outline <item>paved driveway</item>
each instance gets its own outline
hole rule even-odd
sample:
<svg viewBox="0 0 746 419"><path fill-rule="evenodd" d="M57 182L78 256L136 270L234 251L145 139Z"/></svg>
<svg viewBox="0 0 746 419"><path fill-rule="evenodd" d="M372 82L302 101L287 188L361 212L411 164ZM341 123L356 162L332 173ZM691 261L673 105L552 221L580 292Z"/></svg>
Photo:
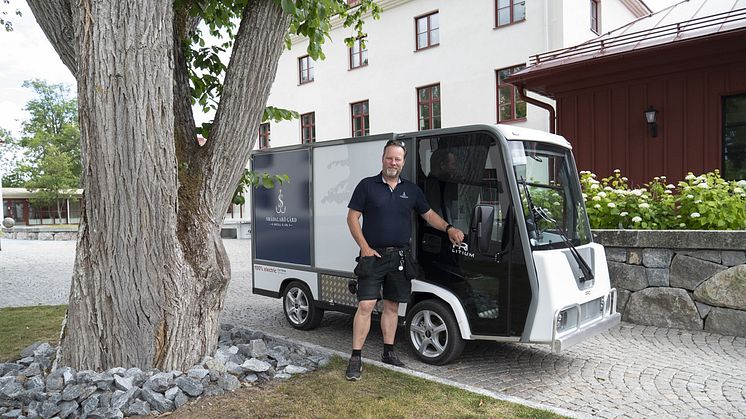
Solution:
<svg viewBox="0 0 746 419"><path fill-rule="evenodd" d="M501 393L590 415L605 417L746 417L746 339L707 333L624 324L556 356L542 345L477 342L469 343L460 359L447 366L432 366L418 362L404 348L404 336L398 337L403 359L410 368L439 377ZM74 257L74 242L40 242L3 239L0 255L0 307L7 306L65 303ZM251 295L249 241L226 240L226 246L232 262L233 278L225 304L224 321L347 352L350 348L351 316L328 312L317 330L305 332L290 328L283 317L280 300ZM379 358L382 345L381 330L374 324L363 355L375 359Z"/></svg>

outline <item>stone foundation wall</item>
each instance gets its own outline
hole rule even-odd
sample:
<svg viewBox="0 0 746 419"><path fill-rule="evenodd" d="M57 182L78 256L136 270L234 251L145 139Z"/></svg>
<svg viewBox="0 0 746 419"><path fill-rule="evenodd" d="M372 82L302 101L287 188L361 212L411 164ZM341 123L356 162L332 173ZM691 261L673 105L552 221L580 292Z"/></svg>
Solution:
<svg viewBox="0 0 746 419"><path fill-rule="evenodd" d="M10 229L3 230L4 237L12 239L29 240L56 240L60 241L69 240L77 240L77 229L73 230L36 230L29 228L20 229L12 228Z"/></svg>
<svg viewBox="0 0 746 419"><path fill-rule="evenodd" d="M593 230L595 241L605 246L612 287L618 288L618 309L624 321L639 324L695 330L703 330L727 335L746 336L746 231L648 231L626 230Z"/></svg>

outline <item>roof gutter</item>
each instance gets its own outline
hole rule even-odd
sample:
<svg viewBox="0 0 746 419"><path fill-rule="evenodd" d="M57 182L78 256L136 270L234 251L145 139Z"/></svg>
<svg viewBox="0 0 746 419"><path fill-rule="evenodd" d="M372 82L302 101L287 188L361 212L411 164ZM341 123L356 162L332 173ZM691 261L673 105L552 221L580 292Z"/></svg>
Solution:
<svg viewBox="0 0 746 419"><path fill-rule="evenodd" d="M525 83L520 83L517 87L521 99L530 104L537 106L546 110L549 112L549 132L555 135L556 131L556 114L553 106L548 103L540 101L537 99L529 97L526 90Z"/></svg>

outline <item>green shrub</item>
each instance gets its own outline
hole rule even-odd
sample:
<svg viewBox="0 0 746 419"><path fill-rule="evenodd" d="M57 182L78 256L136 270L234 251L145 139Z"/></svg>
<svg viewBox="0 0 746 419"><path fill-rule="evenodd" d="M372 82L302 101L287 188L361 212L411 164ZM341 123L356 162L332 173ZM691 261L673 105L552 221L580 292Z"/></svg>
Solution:
<svg viewBox="0 0 746 419"><path fill-rule="evenodd" d="M631 188L628 179L622 176L618 169L612 175L598 181L595 174L587 171L580 171L580 179L588 214L592 228L655 229L726 230L737 230L746 229L746 180L734 181L727 181L721 178L718 170L698 176L689 173L684 180L675 185L667 183L665 176L657 177L640 188Z"/></svg>

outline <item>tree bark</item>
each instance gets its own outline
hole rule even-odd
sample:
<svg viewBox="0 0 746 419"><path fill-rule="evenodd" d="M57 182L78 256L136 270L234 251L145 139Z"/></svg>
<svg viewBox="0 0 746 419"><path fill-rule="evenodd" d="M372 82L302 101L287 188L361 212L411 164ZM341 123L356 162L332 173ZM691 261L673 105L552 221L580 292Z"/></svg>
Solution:
<svg viewBox="0 0 746 419"><path fill-rule="evenodd" d="M171 1L118 2L78 0L68 15L69 2L58 0L31 9L57 51L75 50L84 192L69 307L60 356L62 364L81 369L102 370L117 366L184 370L215 350L219 331L219 320L231 271L220 237L220 226L238 180L246 164L277 67L288 20L274 0L255 0L246 5L227 73L223 93L210 137L204 148L197 145L190 102L191 95L181 43L191 25L183 10L174 10ZM53 34L55 27L75 27L74 45L66 45L70 40Z"/></svg>

